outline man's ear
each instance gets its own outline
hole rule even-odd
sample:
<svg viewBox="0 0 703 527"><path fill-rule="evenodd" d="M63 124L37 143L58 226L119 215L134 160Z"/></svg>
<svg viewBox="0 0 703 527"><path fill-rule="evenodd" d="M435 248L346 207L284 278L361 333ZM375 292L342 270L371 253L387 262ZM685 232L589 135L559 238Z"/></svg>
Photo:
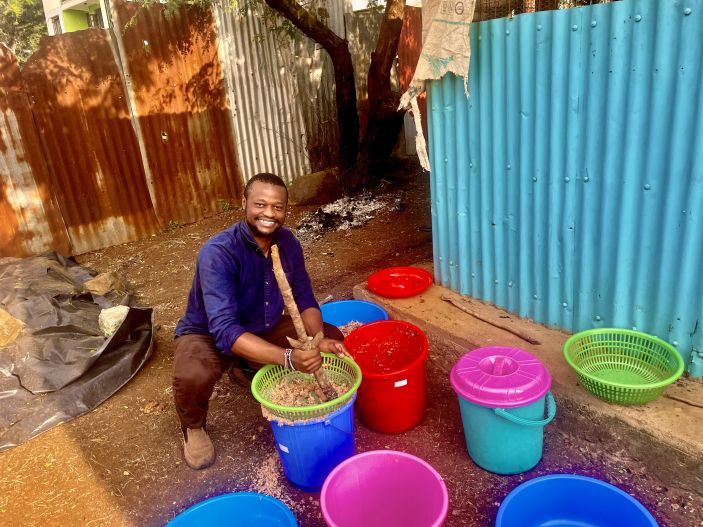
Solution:
<svg viewBox="0 0 703 527"><path fill-rule="evenodd" d="M242 210L245 210L246 208L246 198L244 195L242 198Z"/></svg>

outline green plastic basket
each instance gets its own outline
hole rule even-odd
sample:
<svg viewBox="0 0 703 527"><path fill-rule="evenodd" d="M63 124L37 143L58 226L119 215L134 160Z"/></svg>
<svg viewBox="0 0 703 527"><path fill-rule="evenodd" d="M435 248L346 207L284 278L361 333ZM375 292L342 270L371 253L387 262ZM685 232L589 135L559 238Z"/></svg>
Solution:
<svg viewBox="0 0 703 527"><path fill-rule="evenodd" d="M575 334L566 341L563 352L566 360L575 371L582 386L597 397L609 402L626 405L645 404L659 397L667 386L677 380L683 372L684 364L680 355L673 346L654 336L635 331L623 329L604 328L585 331Z"/></svg>
<svg viewBox="0 0 703 527"><path fill-rule="evenodd" d="M286 420L306 420L318 418L333 412L345 404L356 391L361 383L362 377L361 369L352 359L336 357L337 355L322 353L323 366L329 380L338 384L344 383L352 386L349 390L335 399L320 404L300 407L291 407L274 404L269 399L272 391L283 379L290 380L297 378L313 378L312 375L286 369L279 365L268 365L260 369L253 378L251 387L253 395L258 402L274 415Z"/></svg>

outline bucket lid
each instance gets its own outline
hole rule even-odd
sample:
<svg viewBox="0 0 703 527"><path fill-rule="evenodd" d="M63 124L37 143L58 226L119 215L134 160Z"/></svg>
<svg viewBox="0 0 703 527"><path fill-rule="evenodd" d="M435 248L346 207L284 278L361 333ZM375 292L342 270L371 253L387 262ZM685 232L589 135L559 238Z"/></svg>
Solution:
<svg viewBox="0 0 703 527"><path fill-rule="evenodd" d="M527 405L543 397L551 387L551 377L548 370L536 357L521 349L508 347L487 347L477 349L462 356L452 369L450 376L451 385L458 395L469 401L482 406L501 408L512 408Z"/></svg>

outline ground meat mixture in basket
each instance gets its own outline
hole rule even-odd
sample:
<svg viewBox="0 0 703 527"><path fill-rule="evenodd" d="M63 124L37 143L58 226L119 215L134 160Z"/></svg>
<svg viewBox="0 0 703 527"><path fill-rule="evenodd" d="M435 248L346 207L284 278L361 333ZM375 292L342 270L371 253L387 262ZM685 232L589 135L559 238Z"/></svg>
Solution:
<svg viewBox="0 0 703 527"><path fill-rule="evenodd" d="M325 402L321 397L321 390L315 379L312 375L295 375L282 378L278 383L267 395L267 400L276 405L290 407L303 407L316 405ZM282 418L266 408L262 405L262 413L267 420L272 421L277 421L284 424L291 424L295 422L309 421L322 417L307 418L293 421ZM343 381L339 382L330 378L330 384L340 396L346 393L350 389L351 384ZM336 408L331 409L333 412Z"/></svg>
<svg viewBox="0 0 703 527"><path fill-rule="evenodd" d="M293 407L300 407L316 405L325 402L320 397L318 384L313 376L284 377L271 391L268 395L268 400L274 404L282 406ZM340 395L345 393L349 390L350 385L346 383L337 384L334 380L330 379L330 383L335 390Z"/></svg>

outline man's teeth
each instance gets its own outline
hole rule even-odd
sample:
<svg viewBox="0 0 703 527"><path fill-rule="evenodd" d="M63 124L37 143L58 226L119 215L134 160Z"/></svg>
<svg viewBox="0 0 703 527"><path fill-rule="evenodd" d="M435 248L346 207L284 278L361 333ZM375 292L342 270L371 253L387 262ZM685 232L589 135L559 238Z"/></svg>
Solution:
<svg viewBox="0 0 703 527"><path fill-rule="evenodd" d="M263 220L259 220L259 222L263 224L268 226L272 226L275 225L276 222L274 221Z"/></svg>

